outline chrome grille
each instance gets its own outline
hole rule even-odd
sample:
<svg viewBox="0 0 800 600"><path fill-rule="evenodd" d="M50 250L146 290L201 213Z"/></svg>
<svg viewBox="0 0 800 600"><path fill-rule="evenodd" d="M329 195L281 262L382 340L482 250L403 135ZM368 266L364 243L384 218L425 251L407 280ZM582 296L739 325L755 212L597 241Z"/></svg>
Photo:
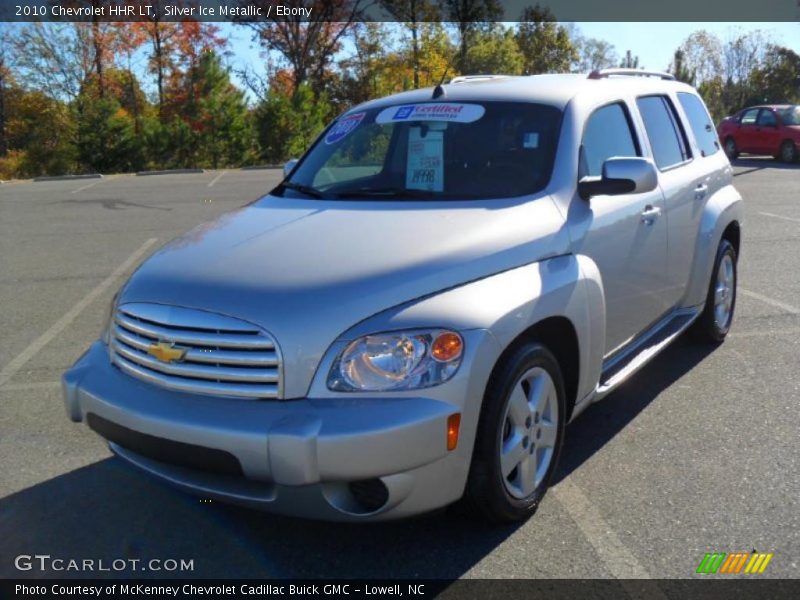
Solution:
<svg viewBox="0 0 800 600"><path fill-rule="evenodd" d="M113 363L129 375L172 390L210 395L246 398L279 398L281 389L280 373L281 369L279 352L274 340L265 332L250 323L213 313L179 307L141 303L127 303L117 309L111 327L111 354ZM147 352L153 346L161 341L185 352L180 362L164 362Z"/></svg>

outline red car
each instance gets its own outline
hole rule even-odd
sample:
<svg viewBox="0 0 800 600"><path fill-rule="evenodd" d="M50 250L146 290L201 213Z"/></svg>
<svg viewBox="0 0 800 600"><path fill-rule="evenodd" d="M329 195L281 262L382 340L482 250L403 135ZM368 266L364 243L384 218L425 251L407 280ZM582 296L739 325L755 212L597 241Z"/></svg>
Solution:
<svg viewBox="0 0 800 600"><path fill-rule="evenodd" d="M743 109L734 116L727 117L718 125L718 135L730 160L735 159L741 153L769 155L789 163L796 161L800 153L800 105L763 105Z"/></svg>

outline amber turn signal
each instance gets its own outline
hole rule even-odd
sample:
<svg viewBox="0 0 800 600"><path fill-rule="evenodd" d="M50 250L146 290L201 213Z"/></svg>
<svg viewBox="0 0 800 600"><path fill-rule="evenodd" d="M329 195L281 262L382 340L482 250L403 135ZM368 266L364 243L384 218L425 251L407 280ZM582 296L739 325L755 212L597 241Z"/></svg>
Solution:
<svg viewBox="0 0 800 600"><path fill-rule="evenodd" d="M436 337L431 346L431 356L436 360L442 362L448 362L458 358L461 354L463 349L463 343L461 338L458 334L451 332L445 332Z"/></svg>
<svg viewBox="0 0 800 600"><path fill-rule="evenodd" d="M454 450L457 446L459 434L460 422L461 417L460 413L449 415L447 423L447 450L450 451Z"/></svg>

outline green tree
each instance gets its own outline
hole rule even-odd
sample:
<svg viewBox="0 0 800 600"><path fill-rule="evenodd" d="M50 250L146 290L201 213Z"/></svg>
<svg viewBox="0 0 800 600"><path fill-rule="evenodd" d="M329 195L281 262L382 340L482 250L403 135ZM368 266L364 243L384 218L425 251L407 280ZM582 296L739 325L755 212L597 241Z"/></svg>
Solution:
<svg viewBox="0 0 800 600"><path fill-rule="evenodd" d="M193 133L194 157L198 166L210 166L214 168L239 164L245 159L252 142L252 126L243 92L232 84L228 70L223 67L219 58L213 51L207 51L201 55L197 64L189 69L185 76L183 84L185 98L181 115Z"/></svg>
<svg viewBox="0 0 800 600"><path fill-rule="evenodd" d="M693 86L695 85L695 71L690 69L685 62L685 55L683 50L679 48L675 52L669 70L677 80L687 83Z"/></svg>
<svg viewBox="0 0 800 600"><path fill-rule="evenodd" d="M619 59L613 45L606 41L595 38L581 38L574 40L579 56L576 66L576 71L582 73L589 73L598 70L615 67L619 64Z"/></svg>
<svg viewBox="0 0 800 600"><path fill-rule="evenodd" d="M467 51L464 61L463 72L471 74L502 74L517 75L523 72L525 64L525 58L520 49L513 31L505 28L500 24L496 24L487 31L478 31L473 34L473 41Z"/></svg>
<svg viewBox="0 0 800 600"><path fill-rule="evenodd" d="M752 74L752 86L757 92L754 102L785 103L795 103L800 102L800 55L789 48L774 45L770 45L766 53L763 66L756 68Z"/></svg>
<svg viewBox="0 0 800 600"><path fill-rule="evenodd" d="M627 50L619 66L622 68L639 69L640 67L639 60L639 56L634 56L630 50ZM643 65L641 68L644 68Z"/></svg>
<svg viewBox="0 0 800 600"><path fill-rule="evenodd" d="M454 23L458 34L458 40L457 67L460 72L466 74L472 74L477 73L470 70L467 56L471 47L477 42L476 38L478 34L490 32L503 15L503 9L498 0L446 0L443 2L445 15L448 21Z"/></svg>
<svg viewBox="0 0 800 600"><path fill-rule="evenodd" d="M105 173L135 170L141 166L141 139L136 135L134 119L124 110L116 99L107 95L103 98L91 98L84 100L81 112L77 116L76 146L78 150L78 159L84 168L91 171Z"/></svg>
<svg viewBox="0 0 800 600"><path fill-rule="evenodd" d="M528 75L541 73L568 72L572 64L578 60L578 53L570 38L568 30L557 23L549 9L537 5L524 10L516 35L517 42L525 61L523 73Z"/></svg>
<svg viewBox="0 0 800 600"><path fill-rule="evenodd" d="M291 93L281 90L271 89L261 104L257 107L255 116L260 153L260 158L270 163L281 163L289 158L298 157L305 152L324 127L329 115L330 108L327 97L324 93L316 99L310 85L302 84Z"/></svg>

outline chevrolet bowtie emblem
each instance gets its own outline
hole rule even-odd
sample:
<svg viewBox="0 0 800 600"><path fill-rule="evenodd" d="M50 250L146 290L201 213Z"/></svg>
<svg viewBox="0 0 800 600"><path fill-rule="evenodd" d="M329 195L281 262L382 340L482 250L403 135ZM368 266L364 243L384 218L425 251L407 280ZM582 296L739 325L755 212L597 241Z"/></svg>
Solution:
<svg viewBox="0 0 800 600"><path fill-rule="evenodd" d="M160 361L166 363L178 362L182 360L187 353L187 349L179 348L175 348L172 343L162 342L150 344L147 350L148 354L153 356Z"/></svg>

